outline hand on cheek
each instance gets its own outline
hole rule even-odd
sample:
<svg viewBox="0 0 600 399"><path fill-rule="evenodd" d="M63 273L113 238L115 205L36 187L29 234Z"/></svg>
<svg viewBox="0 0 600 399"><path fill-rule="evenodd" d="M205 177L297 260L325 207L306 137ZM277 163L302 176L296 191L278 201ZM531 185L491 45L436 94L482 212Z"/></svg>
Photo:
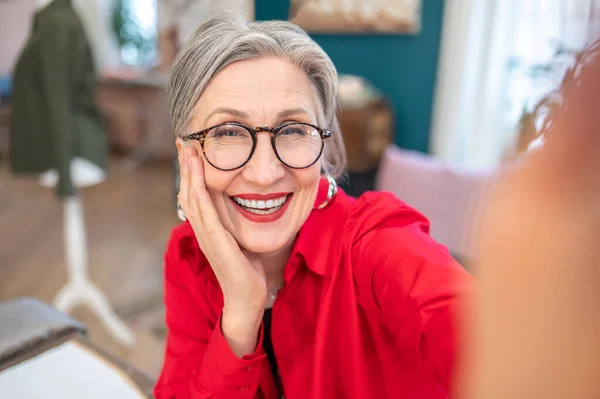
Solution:
<svg viewBox="0 0 600 399"><path fill-rule="evenodd" d="M257 331L260 325L267 297L267 290L264 268L252 257L244 254L231 234L224 229L205 184L204 162L193 147L183 147L179 158L181 175L179 202L193 229L200 248L206 257L217 278L222 290L225 304L222 317L222 330L233 351L239 356L253 352L256 346Z"/></svg>

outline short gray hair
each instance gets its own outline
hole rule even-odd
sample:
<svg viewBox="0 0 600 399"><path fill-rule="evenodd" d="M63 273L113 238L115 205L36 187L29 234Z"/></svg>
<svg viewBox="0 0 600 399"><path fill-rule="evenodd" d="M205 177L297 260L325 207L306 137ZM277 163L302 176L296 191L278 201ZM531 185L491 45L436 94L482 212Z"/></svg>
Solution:
<svg viewBox="0 0 600 399"><path fill-rule="evenodd" d="M326 145L322 161L324 171L336 178L341 176L346 166L346 153L337 117L338 105L338 75L332 61L319 45L314 42L302 29L291 23L283 21L265 21L248 23L241 16L231 12L225 11L216 14L200 26L179 52L172 68L168 93L172 125L176 135L181 137L187 133L188 126L193 116L194 109L200 97L212 79L225 67L237 61L271 56L282 57L294 63L306 73L317 94L321 109L317 110L317 122L321 127L330 129L333 134Z"/></svg>

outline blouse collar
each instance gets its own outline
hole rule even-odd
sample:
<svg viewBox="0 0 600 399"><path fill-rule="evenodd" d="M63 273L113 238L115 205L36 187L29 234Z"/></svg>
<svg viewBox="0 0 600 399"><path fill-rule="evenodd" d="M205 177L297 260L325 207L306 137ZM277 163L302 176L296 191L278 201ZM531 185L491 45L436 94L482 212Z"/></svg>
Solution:
<svg viewBox="0 0 600 399"><path fill-rule="evenodd" d="M292 259L300 255L307 267L316 274L323 276L330 276L334 267L334 263L327 260L329 254L336 249L333 247L340 245L340 237L344 220L341 197L346 196L340 188L337 193L323 209L316 209L327 197L329 184L326 178L321 178L313 210L299 231L292 253Z"/></svg>

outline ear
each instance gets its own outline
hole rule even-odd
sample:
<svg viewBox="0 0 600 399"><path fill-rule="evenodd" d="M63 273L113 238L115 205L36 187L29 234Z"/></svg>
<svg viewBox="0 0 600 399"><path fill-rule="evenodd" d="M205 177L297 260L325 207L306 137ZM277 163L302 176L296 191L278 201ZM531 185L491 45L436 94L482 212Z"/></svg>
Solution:
<svg viewBox="0 0 600 399"><path fill-rule="evenodd" d="M178 154L182 155L182 151L186 148L191 148L195 150L196 154L197 155L202 157L202 151L199 142L195 140L188 141L184 140L180 137L177 137L175 142Z"/></svg>
<svg viewBox="0 0 600 399"><path fill-rule="evenodd" d="M182 150L186 145L186 143L181 137L177 137L175 141L176 146L178 154L181 154Z"/></svg>

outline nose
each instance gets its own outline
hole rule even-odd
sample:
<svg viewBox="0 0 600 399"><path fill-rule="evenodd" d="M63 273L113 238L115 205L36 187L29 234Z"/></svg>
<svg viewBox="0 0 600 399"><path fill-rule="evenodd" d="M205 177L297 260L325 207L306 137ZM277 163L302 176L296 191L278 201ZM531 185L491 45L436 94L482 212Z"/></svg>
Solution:
<svg viewBox="0 0 600 399"><path fill-rule="evenodd" d="M255 150L251 158L243 169L242 174L245 179L259 186L268 186L275 183L285 175L285 167L278 159L271 144L269 132L261 132L257 134L257 141Z"/></svg>

